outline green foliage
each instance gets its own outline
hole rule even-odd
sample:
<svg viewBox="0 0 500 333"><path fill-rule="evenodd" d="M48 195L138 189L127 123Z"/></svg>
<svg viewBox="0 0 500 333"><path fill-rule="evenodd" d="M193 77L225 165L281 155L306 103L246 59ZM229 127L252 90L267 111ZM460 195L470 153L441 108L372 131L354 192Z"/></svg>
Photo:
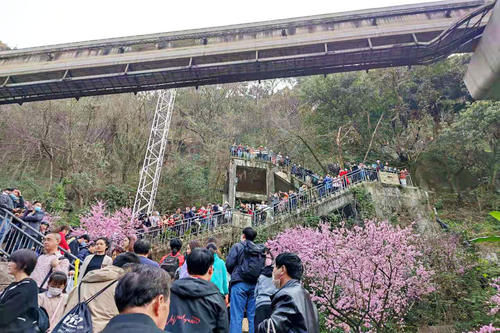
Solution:
<svg viewBox="0 0 500 333"><path fill-rule="evenodd" d="M214 199L220 201L220 197L216 198L210 196L209 183L207 169L194 161L178 157L174 157L176 162L174 168L167 168L162 175L161 182L159 188L156 202L158 207L177 207L181 208L194 205L198 207L207 204L209 200Z"/></svg>
<svg viewBox="0 0 500 333"><path fill-rule="evenodd" d="M484 236L486 237L481 237L475 238L470 240L470 242L476 243L489 242L500 242L500 236Z"/></svg>
<svg viewBox="0 0 500 333"><path fill-rule="evenodd" d="M490 212L490 215L496 219L498 221L500 221L500 212L498 211L494 211Z"/></svg>
<svg viewBox="0 0 500 333"><path fill-rule="evenodd" d="M371 218L375 217L375 207L372 200L371 196L368 192L365 187L353 187L351 190L354 196L356 202L356 206L362 220Z"/></svg>
<svg viewBox="0 0 500 333"><path fill-rule="evenodd" d="M132 203L133 198L132 197L135 189L133 187L126 184L119 186L113 185L115 184L111 184L106 186L102 192L98 193L97 200L105 201L107 206L110 211L114 211L122 207L130 207Z"/></svg>
<svg viewBox="0 0 500 333"><path fill-rule="evenodd" d="M438 288L435 292L416 304L408 314L405 322L410 330L415 330L421 326L427 326L453 324L458 332L465 332L470 331L474 328L492 322L493 318L488 315L488 307L487 303L492 293L488 285L490 277L498 276L500 272L498 266L478 257L473 248L463 248L459 238L455 250L449 247L451 243L448 238L453 236L441 235L434 239L426 240L432 250L428 255L429 260L435 272L435 282Z"/></svg>

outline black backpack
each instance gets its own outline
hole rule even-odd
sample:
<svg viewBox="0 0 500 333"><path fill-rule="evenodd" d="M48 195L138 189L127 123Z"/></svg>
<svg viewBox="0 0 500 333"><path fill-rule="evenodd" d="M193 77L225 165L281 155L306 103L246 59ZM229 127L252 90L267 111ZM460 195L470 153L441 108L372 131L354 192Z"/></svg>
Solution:
<svg viewBox="0 0 500 333"><path fill-rule="evenodd" d="M112 285L118 281L116 280L107 285L88 299L80 303L80 289L82 282L78 287L78 297L79 303L74 307L65 315L61 319L52 331L52 333L93 333L93 327L90 309L89 310L88 304L96 298Z"/></svg>
<svg viewBox="0 0 500 333"><path fill-rule="evenodd" d="M240 267L240 275L244 282L247 282L252 284L256 283L265 265L265 249L264 245L252 244L252 246L249 245L249 241L244 244L243 257Z"/></svg>
<svg viewBox="0 0 500 333"><path fill-rule="evenodd" d="M173 280L176 271L179 267L179 263L180 263L178 256L174 256L169 255L161 262L160 267L164 270L169 273L170 276Z"/></svg>
<svg viewBox="0 0 500 333"><path fill-rule="evenodd" d="M44 307L39 307L38 310L38 318L36 324L40 333L46 333L50 326L50 320L47 312Z"/></svg>

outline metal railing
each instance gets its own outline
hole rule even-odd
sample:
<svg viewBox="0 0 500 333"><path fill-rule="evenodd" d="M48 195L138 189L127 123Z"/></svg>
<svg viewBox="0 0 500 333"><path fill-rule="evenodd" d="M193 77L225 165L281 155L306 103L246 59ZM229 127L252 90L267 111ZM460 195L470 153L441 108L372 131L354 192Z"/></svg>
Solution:
<svg viewBox="0 0 500 333"><path fill-rule="evenodd" d="M274 204L256 212L251 217L253 226L260 226L273 221L276 217L299 213L329 198L338 197L350 189L354 185L366 182L380 181L379 173L376 169L366 168L362 168L349 173L341 177L336 177L332 178L332 182L322 183L306 190L300 190L296 193L290 194L286 200L280 200ZM181 219L175 222L175 225L164 225L161 227L153 228L140 234L141 237L150 241L155 244L167 244L172 238L195 237L208 232L213 232L224 226L231 226L233 221L233 213L237 209L230 209L203 217L198 216L188 219ZM413 186L409 173L406 178L407 180L407 186Z"/></svg>
<svg viewBox="0 0 500 333"><path fill-rule="evenodd" d="M304 190L299 190L299 192L290 194L286 200L282 200L253 214L252 221L252 226L259 226L273 221L275 217L282 215L287 215L292 213L296 213L312 206L328 198L339 196L349 189L353 185L368 181L378 181L379 179L377 171L372 169L359 169L343 176L333 178L332 182L322 183L314 187Z"/></svg>
<svg viewBox="0 0 500 333"><path fill-rule="evenodd" d="M43 254L44 247L43 244L44 235L16 216L6 209L0 208L0 255L9 258L13 252L19 249L30 249L34 251L39 255ZM65 256L70 262L70 267L73 268L72 264L77 258L70 252L64 249L59 246L59 250L63 252Z"/></svg>
<svg viewBox="0 0 500 333"><path fill-rule="evenodd" d="M187 219L181 219L174 222L174 225L166 225L159 227L151 228L147 231L140 233L139 237L148 240L157 244L167 244L172 238L182 238L186 236L197 236L203 233L209 232L224 226L232 225L233 209L226 209L228 210L208 214L205 216L197 216Z"/></svg>

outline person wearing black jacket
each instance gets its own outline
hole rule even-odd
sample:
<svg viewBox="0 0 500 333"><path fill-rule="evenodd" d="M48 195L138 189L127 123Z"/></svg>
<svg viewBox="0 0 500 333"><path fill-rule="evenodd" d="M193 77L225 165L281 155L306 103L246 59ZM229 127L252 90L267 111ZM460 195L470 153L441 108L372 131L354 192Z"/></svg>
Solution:
<svg viewBox="0 0 500 333"><path fill-rule="evenodd" d="M166 333L163 331L169 312L169 301L170 297L169 286L170 278L167 272L161 269L152 266L139 264L121 278L116 287L114 296L116 305L120 314L112 318L101 333L124 333L128 332L151 333Z"/></svg>
<svg viewBox="0 0 500 333"><path fill-rule="evenodd" d="M307 333L319 333L319 318L316 306L313 303L308 292L303 288L300 282L303 272L303 268L301 260L296 254L285 252L277 256L273 273L273 283L275 287L280 288L273 296L271 305L272 311L270 318L260 323L256 332L261 333L273 332L278 333L300 332Z"/></svg>
<svg viewBox="0 0 500 333"><path fill-rule="evenodd" d="M26 333L37 332L36 323L38 319L38 288L36 282L29 277L36 264L37 258L35 252L27 249L22 249L14 252L10 257L10 261L8 265L8 273L14 276L15 281L6 288L0 296L0 332L5 333Z"/></svg>
<svg viewBox="0 0 500 333"><path fill-rule="evenodd" d="M76 257L78 256L81 250L87 246L90 241L90 237L86 234L83 234L74 239L68 244L72 255Z"/></svg>
<svg viewBox="0 0 500 333"><path fill-rule="evenodd" d="M178 280L174 282L171 288L171 295L170 312L165 329L167 332L186 333L225 333L229 331L228 326L228 318L224 298L216 286L210 282L213 273L214 255L207 249L198 248L193 250L187 258L187 267L190 277Z"/></svg>

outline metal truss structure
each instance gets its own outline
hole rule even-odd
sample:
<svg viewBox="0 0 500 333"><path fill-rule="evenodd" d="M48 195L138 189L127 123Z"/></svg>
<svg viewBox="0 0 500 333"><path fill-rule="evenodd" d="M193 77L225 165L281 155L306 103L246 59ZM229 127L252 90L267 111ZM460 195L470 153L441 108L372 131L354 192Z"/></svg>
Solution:
<svg viewBox="0 0 500 333"><path fill-rule="evenodd" d="M169 90L163 90L159 91L158 98L144 161L143 166L140 172L140 178L134 203L132 216L136 217L143 213L150 215L153 210L157 191L159 183L171 120L175 101L176 93L174 88Z"/></svg>

